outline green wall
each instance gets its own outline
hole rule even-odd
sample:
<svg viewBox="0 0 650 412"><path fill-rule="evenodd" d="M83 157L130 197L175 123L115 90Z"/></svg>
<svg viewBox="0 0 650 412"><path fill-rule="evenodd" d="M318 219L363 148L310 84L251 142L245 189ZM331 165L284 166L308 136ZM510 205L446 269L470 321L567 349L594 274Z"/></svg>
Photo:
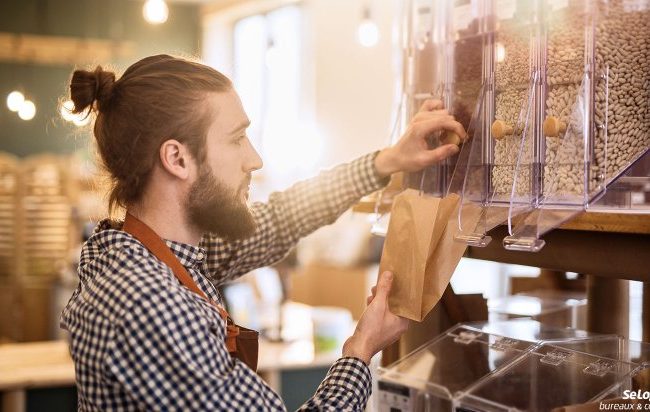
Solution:
<svg viewBox="0 0 650 412"><path fill-rule="evenodd" d="M160 53L198 55L200 51L200 30L199 7L193 4L169 4L170 12L168 22L157 26L146 23L141 15L144 1L130 0L0 0L0 32L80 37L133 41L136 45L136 56L125 61L97 62L121 70L144 56ZM0 150L22 156L43 152L68 153L80 149L87 149L89 145L90 128L80 129L62 120L57 109L58 100L66 95L67 83L74 66L49 66L0 62ZM36 116L30 121L24 121L6 108L6 95L15 88L20 88L37 106Z"/></svg>

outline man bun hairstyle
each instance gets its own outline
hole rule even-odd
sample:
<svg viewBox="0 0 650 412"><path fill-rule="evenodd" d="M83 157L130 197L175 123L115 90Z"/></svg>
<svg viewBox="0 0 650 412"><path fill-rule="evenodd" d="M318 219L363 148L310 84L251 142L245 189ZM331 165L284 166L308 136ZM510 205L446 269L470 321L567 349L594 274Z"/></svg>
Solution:
<svg viewBox="0 0 650 412"><path fill-rule="evenodd" d="M145 58L133 64L117 80L114 72L104 70L99 65L93 70L74 70L70 84L70 97L74 104L74 113L95 113L94 135L103 168L107 171L110 179L109 210L112 214L118 207L124 208L140 200L154 167L159 160L159 148L166 140L174 139L187 146L192 156L200 163L205 159L205 138L212 118L205 102L208 93L229 91L233 85L227 77L211 67L185 59L166 55L157 55Z"/></svg>
<svg viewBox="0 0 650 412"><path fill-rule="evenodd" d="M82 113L91 110L95 104L99 107L105 105L110 98L115 81L115 73L108 71L104 71L100 65L94 71L76 70L73 74L70 86L71 98L74 104L74 108L73 113Z"/></svg>

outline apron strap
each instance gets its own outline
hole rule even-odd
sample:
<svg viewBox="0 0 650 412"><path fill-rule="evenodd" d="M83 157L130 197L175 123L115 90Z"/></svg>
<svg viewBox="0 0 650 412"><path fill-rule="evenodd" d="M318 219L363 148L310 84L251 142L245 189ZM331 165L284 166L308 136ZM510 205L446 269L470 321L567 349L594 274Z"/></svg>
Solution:
<svg viewBox="0 0 650 412"><path fill-rule="evenodd" d="M223 307L207 297L203 291L197 286L192 277L167 245L151 228L129 213L127 212L123 227L123 231L127 232L137 239L153 254L164 263L171 268L176 278L186 287L193 292L197 294L216 307L218 310L222 319L226 320L230 318L227 312Z"/></svg>
<svg viewBox="0 0 650 412"><path fill-rule="evenodd" d="M127 211L122 231L129 233L138 240L152 253L165 264L171 268L176 278L187 288L207 301L218 310L221 318L226 321L226 335L225 344L228 351L232 356L241 360L252 369L256 371L258 358L258 332L240 327L234 323L227 311L221 306L207 296L197 285L192 277L164 241L147 225L132 215Z"/></svg>

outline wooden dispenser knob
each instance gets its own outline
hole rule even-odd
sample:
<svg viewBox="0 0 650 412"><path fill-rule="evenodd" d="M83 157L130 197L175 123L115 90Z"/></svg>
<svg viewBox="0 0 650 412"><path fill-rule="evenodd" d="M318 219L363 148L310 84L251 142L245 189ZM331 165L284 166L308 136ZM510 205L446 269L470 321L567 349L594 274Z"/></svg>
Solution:
<svg viewBox="0 0 650 412"><path fill-rule="evenodd" d="M499 140L503 138L508 135L513 135L514 131L513 127L509 125L505 122L501 120L495 120L491 127L492 135L495 139Z"/></svg>
<svg viewBox="0 0 650 412"><path fill-rule="evenodd" d="M566 123L553 116L548 116L543 123L543 131L545 136L550 137L558 137L562 133L566 132Z"/></svg>
<svg viewBox="0 0 650 412"><path fill-rule="evenodd" d="M440 138L440 143L443 145L450 144L454 144L458 146L461 146L463 142L463 138L462 140L459 135L454 132L448 131Z"/></svg>

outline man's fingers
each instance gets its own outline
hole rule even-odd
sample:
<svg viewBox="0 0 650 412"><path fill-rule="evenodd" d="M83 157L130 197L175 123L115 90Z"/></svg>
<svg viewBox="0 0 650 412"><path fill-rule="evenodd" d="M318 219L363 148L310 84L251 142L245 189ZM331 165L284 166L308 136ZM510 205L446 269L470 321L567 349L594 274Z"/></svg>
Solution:
<svg viewBox="0 0 650 412"><path fill-rule="evenodd" d="M447 110L442 109L436 110L424 112L420 112L415 115L412 120L412 123L416 123L441 117L455 119L448 112Z"/></svg>
<svg viewBox="0 0 650 412"><path fill-rule="evenodd" d="M436 131L445 130L451 131L456 133L461 139L465 139L467 135L463 127L460 123L453 119L450 115L449 117L439 117L433 118L429 120L424 120L415 124L415 126L422 135L427 136Z"/></svg>
<svg viewBox="0 0 650 412"><path fill-rule="evenodd" d="M375 286L372 286L371 291L371 295L367 297L367 299L366 301L368 306L371 303L374 298L376 294L377 288L376 284Z"/></svg>
<svg viewBox="0 0 650 412"><path fill-rule="evenodd" d="M441 100L433 99L428 99L424 101L419 110L421 112L430 111L434 110L441 109L444 107L443 103Z"/></svg>
<svg viewBox="0 0 650 412"><path fill-rule="evenodd" d="M424 158L422 167L426 167L437 163L445 159L458 153L459 149L457 145L453 144L448 144L446 145L440 146L432 150L429 150L421 154L423 160Z"/></svg>
<svg viewBox="0 0 650 412"><path fill-rule="evenodd" d="M383 300L387 299L390 292L393 278L393 273L389 271L386 271L380 274L377 284L375 298L379 298Z"/></svg>

